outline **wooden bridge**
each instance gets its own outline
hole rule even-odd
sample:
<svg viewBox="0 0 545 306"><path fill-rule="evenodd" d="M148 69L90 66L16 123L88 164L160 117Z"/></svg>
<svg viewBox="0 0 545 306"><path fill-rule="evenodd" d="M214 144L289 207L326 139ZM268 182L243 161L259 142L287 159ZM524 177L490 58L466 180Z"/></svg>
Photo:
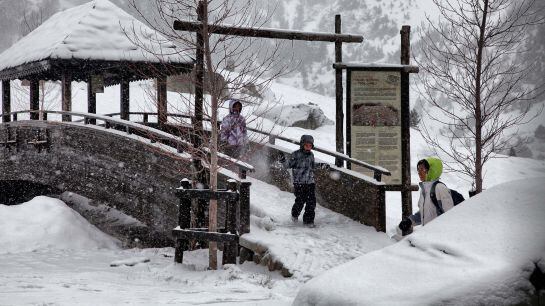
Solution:
<svg viewBox="0 0 545 306"><path fill-rule="evenodd" d="M27 112L11 112L12 121L0 125L0 181L6 186L25 187L21 190L11 190L11 199L16 196L31 197L44 192L57 193L68 191L108 204L124 213L137 219L146 225L147 229L136 229L134 234L147 245L172 245L170 232L177 224L177 210L178 200L175 189L179 187L181 178L191 173L190 165L191 155L184 152L190 144L170 134L132 122L93 114L47 111L43 114L60 114L83 118L83 123L73 123L56 121L30 120L18 121L17 116ZM253 166L221 154L219 159L241 169L240 174L253 170ZM219 183L225 185L229 179L240 182L241 178L223 168L219 175ZM10 203L10 195L3 191L6 203ZM85 124L92 120L98 121L99 125Z"/></svg>

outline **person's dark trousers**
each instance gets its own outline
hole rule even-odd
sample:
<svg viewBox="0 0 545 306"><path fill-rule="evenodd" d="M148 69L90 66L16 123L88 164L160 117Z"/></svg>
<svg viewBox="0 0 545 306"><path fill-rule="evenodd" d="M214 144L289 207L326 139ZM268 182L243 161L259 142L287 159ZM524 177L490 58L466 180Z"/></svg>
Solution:
<svg viewBox="0 0 545 306"><path fill-rule="evenodd" d="M306 224L314 223L316 202L315 191L315 184L294 184L294 188L295 202L292 208L292 216L297 218L300 214L304 206L305 207L305 211L303 215L303 223Z"/></svg>

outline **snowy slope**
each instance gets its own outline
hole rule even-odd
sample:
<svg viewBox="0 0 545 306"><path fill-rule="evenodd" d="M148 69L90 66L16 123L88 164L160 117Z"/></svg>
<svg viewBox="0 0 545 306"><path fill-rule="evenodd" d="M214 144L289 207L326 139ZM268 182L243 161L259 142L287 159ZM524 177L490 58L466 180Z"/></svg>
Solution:
<svg viewBox="0 0 545 306"><path fill-rule="evenodd" d="M315 228L304 227L300 218L296 224L291 221L291 208L295 198L292 193L281 191L277 188L257 180L251 178L251 233L244 235L241 239L267 247L267 253L273 260L282 262L284 267L289 269L298 280L306 281L331 268L339 265L368 252L382 248L393 243L384 233L378 232L372 227L365 226L346 217L318 205L316 209Z"/></svg>
<svg viewBox="0 0 545 306"><path fill-rule="evenodd" d="M331 305L352 304L387 305L423 305L454 304L505 305L526 304L534 291L529 279L535 267L545 268L545 222L545 177L537 179L525 179L498 185L463 203L395 245L364 255L349 263L330 270L304 285L294 302L295 305Z"/></svg>
<svg viewBox="0 0 545 306"><path fill-rule="evenodd" d="M58 249L62 250L73 249L81 250L104 249L117 249L118 242L91 225L80 215L69 207L62 201L45 197L37 197L26 203L15 206L0 205L0 223L2 227L2 232L0 236L0 254L27 252L46 249Z"/></svg>

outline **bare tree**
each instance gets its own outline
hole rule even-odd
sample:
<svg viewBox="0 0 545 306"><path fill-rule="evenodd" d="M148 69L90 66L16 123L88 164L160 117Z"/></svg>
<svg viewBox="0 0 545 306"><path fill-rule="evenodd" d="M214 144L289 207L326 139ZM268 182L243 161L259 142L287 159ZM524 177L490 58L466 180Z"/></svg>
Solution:
<svg viewBox="0 0 545 306"><path fill-rule="evenodd" d="M279 54L282 45L276 42L272 45L255 38L246 37L242 38L235 35L215 35L211 29L219 25L229 25L233 27L244 27L261 28L270 18L270 11L256 4L253 0L232 1L228 0L154 0L154 14L145 14L138 6L137 1L131 0L131 5L141 19L164 37L177 45L176 53L183 57L189 54L197 54L195 62L203 64L204 71L200 71L197 64L192 74L184 76L189 87L186 93L180 93L180 104L169 104L169 109L184 113L194 111L192 120L193 128L189 131L194 141L194 147L191 153L195 159L205 164L209 170L208 184L211 191L218 189L218 153L221 149L218 143L218 111L226 100L234 95L252 110L245 112L249 122L259 120L259 115L272 107L260 98L273 80L283 74L291 72L289 59L280 61ZM173 30L173 20L201 21L201 26L196 33ZM209 231L217 231L217 200L210 200L209 213ZM209 246L210 250L210 268L217 269L216 243L211 242ZM135 39L135 43L145 48L146 42L137 40L138 35L133 35L139 30L134 27L128 31L128 36ZM202 88L207 95L204 100L199 99L198 88ZM148 50L160 59L169 54ZM202 174L204 168L197 165L193 170Z"/></svg>
<svg viewBox="0 0 545 306"><path fill-rule="evenodd" d="M507 0L451 0L445 1L433 0L440 13L439 21L433 21L428 17L427 27L423 30L420 57L415 59L424 71L420 75L423 86L422 95L433 107L427 115L432 119L444 125L440 131L432 131L423 123L421 131L423 136L435 150L448 156L452 162L447 164L448 169L460 172L472 179L473 187L477 193L482 192L483 182L483 169L486 162L495 156L494 152L507 149L511 138L507 132L533 119L541 110L532 116L530 101L542 91L543 85L533 86L526 84L526 79L531 69L532 62L521 62L520 57L528 31L534 26L544 21L543 11L535 8L536 0L515 1Z"/></svg>

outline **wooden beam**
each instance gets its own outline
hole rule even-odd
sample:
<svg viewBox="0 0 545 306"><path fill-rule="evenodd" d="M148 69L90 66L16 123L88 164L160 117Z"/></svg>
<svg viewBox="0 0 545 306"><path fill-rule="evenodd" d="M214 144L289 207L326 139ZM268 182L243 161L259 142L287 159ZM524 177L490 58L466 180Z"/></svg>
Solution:
<svg viewBox="0 0 545 306"><path fill-rule="evenodd" d="M212 199L216 199L223 200L221 199L231 200L235 200L235 201L239 199L239 195L238 193L225 190L219 190L214 192L207 189L177 189L176 194L179 198L201 199L208 200Z"/></svg>
<svg viewBox="0 0 545 306"><path fill-rule="evenodd" d="M2 118L2 122L10 122L11 120L10 115L7 114L11 112L11 105L10 84L10 80L2 80L2 114L3 112Z"/></svg>
<svg viewBox="0 0 545 306"><path fill-rule="evenodd" d="M343 104L343 100L342 73L343 73L342 69L335 69L335 81L336 103L336 151L339 153L344 153L344 136L343 125L344 121ZM338 41L340 42L335 42L335 62L342 62L342 42ZM340 34L341 32L341 15L335 15L335 33ZM335 161L335 165L342 168L344 163L342 159L336 157Z"/></svg>
<svg viewBox="0 0 545 306"><path fill-rule="evenodd" d="M410 130L409 81L409 73L402 70L401 75L401 135L402 168L401 179L401 183L404 189L401 191L402 201L402 218L406 218L412 215L412 200L410 188L411 184L410 160ZM400 31L401 37L401 65L410 65L410 26L404 25Z"/></svg>
<svg viewBox="0 0 545 306"><path fill-rule="evenodd" d="M129 120L130 103L130 99L129 82L127 79L122 79L120 83L120 118L124 120Z"/></svg>
<svg viewBox="0 0 545 306"><path fill-rule="evenodd" d="M70 73L65 71L66 72L63 72L61 84L62 90L62 111L66 111L70 113L72 104L71 97L71 81L72 81ZM62 115L62 121L71 121L71 116L69 115Z"/></svg>
<svg viewBox="0 0 545 306"><path fill-rule="evenodd" d="M30 110L39 110L39 80L33 79L31 80L30 81L30 95L29 93L30 101ZM38 112L34 112L30 114L30 119L33 120L38 120L39 118L39 114Z"/></svg>
<svg viewBox="0 0 545 306"><path fill-rule="evenodd" d="M335 42L356 43L361 43L363 40L363 36L351 34L335 34L315 32L310 32L264 28L237 27L231 26L216 25L210 24L209 29L210 33L226 35L254 37L294 40L313 41ZM195 22L175 20L173 26L175 30L194 32L200 32L201 22Z"/></svg>
<svg viewBox="0 0 545 306"><path fill-rule="evenodd" d="M88 105L88 113L96 114L96 93L93 91L92 82L91 76L89 76L87 81L87 85ZM89 123L92 124L96 124L96 119L89 119Z"/></svg>
<svg viewBox="0 0 545 306"><path fill-rule="evenodd" d="M167 76L160 76L156 78L157 101L158 123L160 128L166 124L167 120Z"/></svg>
<svg viewBox="0 0 545 306"><path fill-rule="evenodd" d="M197 230L187 229L173 229L172 232L173 237L180 239L184 239L191 240L193 239L198 240L212 241L219 242L238 242L238 235L234 234L227 233L211 232Z"/></svg>

